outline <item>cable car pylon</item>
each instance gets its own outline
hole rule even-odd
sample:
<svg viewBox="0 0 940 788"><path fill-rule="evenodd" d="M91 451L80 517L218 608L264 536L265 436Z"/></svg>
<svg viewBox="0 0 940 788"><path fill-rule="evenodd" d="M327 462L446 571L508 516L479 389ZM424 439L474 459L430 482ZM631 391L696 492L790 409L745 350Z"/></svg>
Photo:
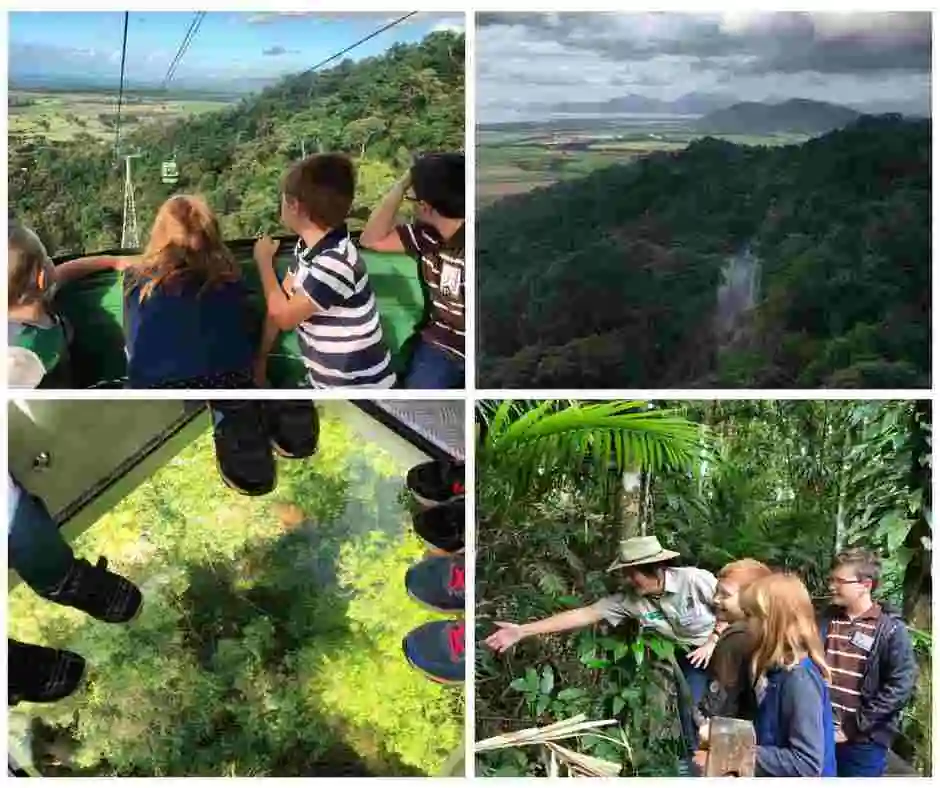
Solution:
<svg viewBox="0 0 940 788"><path fill-rule="evenodd" d="M138 249L140 245L137 222L135 199L131 168L131 161L135 158L140 158L142 154L127 154L123 157L125 161L124 203L121 244L121 249Z"/></svg>

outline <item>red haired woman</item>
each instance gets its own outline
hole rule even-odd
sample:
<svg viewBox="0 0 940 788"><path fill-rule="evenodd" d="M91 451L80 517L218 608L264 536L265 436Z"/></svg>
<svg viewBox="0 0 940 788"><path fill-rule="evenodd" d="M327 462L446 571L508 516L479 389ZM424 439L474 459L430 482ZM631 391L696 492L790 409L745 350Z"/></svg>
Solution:
<svg viewBox="0 0 940 788"><path fill-rule="evenodd" d="M751 660L751 672L757 689L758 705L755 721L756 739L756 776L821 777L836 776L835 751L835 731L828 686L830 676L809 593L798 576L783 574L772 574L749 585L740 596L740 605L755 635L755 647Z"/></svg>
<svg viewBox="0 0 940 788"><path fill-rule="evenodd" d="M133 388L252 388L252 366L255 346L246 291L236 262L222 240L217 219L203 199L180 194L167 200L159 209L143 256L126 268L125 328L127 337L128 385Z"/></svg>

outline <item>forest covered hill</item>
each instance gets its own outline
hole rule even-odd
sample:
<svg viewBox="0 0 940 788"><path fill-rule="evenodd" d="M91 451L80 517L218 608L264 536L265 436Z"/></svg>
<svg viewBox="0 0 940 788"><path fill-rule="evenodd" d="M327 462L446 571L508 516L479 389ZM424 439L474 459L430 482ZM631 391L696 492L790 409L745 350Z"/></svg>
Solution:
<svg viewBox="0 0 940 788"><path fill-rule="evenodd" d="M712 112L697 121L696 126L701 131L715 133L759 134L781 132L796 132L823 133L846 126L858 118L860 114L852 109L834 104L804 99L792 99L781 103L741 102Z"/></svg>
<svg viewBox="0 0 940 788"><path fill-rule="evenodd" d="M930 385L930 122L893 116L864 116L850 126L792 147L747 147L704 137L677 153L660 153L498 202L478 215L477 258L482 359L480 381L486 387L544 387L548 388L707 385L765 387L909 387ZM719 290L741 260L751 261L753 291L728 314L718 314Z"/></svg>
<svg viewBox="0 0 940 788"><path fill-rule="evenodd" d="M122 131L121 153L141 153L133 162L138 221L143 243L157 206L174 193L200 193L218 213L226 237L246 237L278 228L280 182L287 167L301 156L301 149L348 152L358 165L357 213L365 213L411 162L415 154L433 150L462 149L464 142L464 35L436 31L417 44L392 46L385 54L355 62L348 60L329 70L291 76L225 110L168 123L148 123ZM73 142L52 145L42 140L9 139L9 201L11 214L37 230L53 255L118 247L121 236L125 162L115 160L113 145L81 134ZM173 156L179 164L180 178L174 187L160 182L160 164Z"/></svg>

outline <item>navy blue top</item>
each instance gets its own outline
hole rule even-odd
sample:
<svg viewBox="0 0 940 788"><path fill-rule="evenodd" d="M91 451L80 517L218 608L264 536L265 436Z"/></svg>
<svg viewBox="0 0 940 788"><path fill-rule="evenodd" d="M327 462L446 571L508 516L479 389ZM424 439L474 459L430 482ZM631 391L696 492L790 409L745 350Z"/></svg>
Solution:
<svg viewBox="0 0 940 788"><path fill-rule="evenodd" d="M125 326L128 360L128 383L130 387L139 388L251 369L255 351L247 291L242 282L236 281L200 291L196 285L184 285L176 292L170 293L158 287L144 302L140 302L140 284L135 285L125 296Z"/></svg>
<svg viewBox="0 0 940 788"><path fill-rule="evenodd" d="M791 669L772 669L766 673L766 686L759 701L755 722L756 742L756 776L789 777L836 777L835 742L835 730L831 704L827 686L815 664L807 657Z"/></svg>

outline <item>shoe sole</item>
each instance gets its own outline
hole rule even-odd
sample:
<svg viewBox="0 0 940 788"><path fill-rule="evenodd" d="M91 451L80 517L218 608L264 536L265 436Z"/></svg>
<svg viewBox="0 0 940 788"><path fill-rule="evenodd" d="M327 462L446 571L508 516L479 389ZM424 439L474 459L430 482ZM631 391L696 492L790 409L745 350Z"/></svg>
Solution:
<svg viewBox="0 0 940 788"><path fill-rule="evenodd" d="M270 440L270 444L275 453L280 457L291 460L299 460L308 459L316 455L319 447L315 447L311 453L307 454L293 454L289 453L285 450L273 440Z"/></svg>
<svg viewBox="0 0 940 788"><path fill-rule="evenodd" d="M418 665L408 656L407 652L403 648L403 653L406 660L410 666L421 673L427 678L435 683L446 686L452 686L466 683L464 679L460 679L454 680L442 678L431 673L422 667Z"/></svg>
<svg viewBox="0 0 940 788"><path fill-rule="evenodd" d="M451 503L455 501L465 499L465 495L455 496L442 501L438 501L426 498L422 496L412 489L408 488L412 496L417 503L426 510L439 506Z"/></svg>
<svg viewBox="0 0 940 788"><path fill-rule="evenodd" d="M137 608L134 614L128 619L124 622L119 622L129 624L135 622L142 614L144 604L143 597L140 604Z"/></svg>
<svg viewBox="0 0 940 788"><path fill-rule="evenodd" d="M269 490L262 491L252 491L246 490L240 487L230 479L225 474L218 459L218 455L216 451L216 466L220 477L229 488L243 495L251 497L258 497L272 493L277 486L277 472L275 463L275 473L274 482Z"/></svg>
<svg viewBox="0 0 940 788"><path fill-rule="evenodd" d="M466 610L466 602L462 607L456 608L444 608L436 606L422 599L414 593L411 589L406 586L406 592L411 599L427 609L437 612L452 616L465 614Z"/></svg>

